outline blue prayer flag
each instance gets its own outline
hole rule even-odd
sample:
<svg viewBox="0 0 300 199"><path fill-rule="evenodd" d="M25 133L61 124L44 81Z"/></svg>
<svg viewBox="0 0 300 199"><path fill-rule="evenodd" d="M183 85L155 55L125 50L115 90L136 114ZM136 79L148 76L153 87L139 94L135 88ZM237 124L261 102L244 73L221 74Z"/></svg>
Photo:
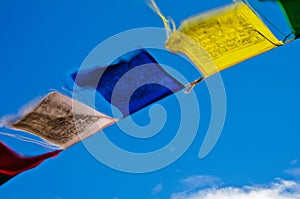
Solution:
<svg viewBox="0 0 300 199"><path fill-rule="evenodd" d="M107 67L98 67L88 71L74 72L71 76L72 80L80 87L90 87L94 88L110 103L117 107L122 112L123 116L127 116L147 106L184 88L184 86L165 71L147 51L140 49L129 61L122 60L115 64L110 65Z"/></svg>

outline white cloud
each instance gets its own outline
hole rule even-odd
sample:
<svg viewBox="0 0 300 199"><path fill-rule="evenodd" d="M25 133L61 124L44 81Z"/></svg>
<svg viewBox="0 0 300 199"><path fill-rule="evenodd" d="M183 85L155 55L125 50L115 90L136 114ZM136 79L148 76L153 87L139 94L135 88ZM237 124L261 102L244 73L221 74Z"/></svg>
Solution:
<svg viewBox="0 0 300 199"><path fill-rule="evenodd" d="M172 194L171 199L300 199L300 184L294 181L287 181L278 179L277 182L264 186L245 186L241 188L235 187L228 187L218 188L216 187L199 190L195 192L184 191L184 192Z"/></svg>

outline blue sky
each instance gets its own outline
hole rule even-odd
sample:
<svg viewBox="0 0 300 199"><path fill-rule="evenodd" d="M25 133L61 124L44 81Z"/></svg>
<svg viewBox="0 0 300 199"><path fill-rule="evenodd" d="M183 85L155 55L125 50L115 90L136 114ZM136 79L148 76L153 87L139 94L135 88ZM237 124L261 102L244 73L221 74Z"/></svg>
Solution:
<svg viewBox="0 0 300 199"><path fill-rule="evenodd" d="M57 199L90 198L120 199L129 198L205 198L207 193L235 195L239 199L234 190L246 191L245 185L252 188L243 197L252 197L254 193L264 194L263 190L270 190L277 198L300 197L292 190L299 187L300 165L299 103L300 98L299 89L300 81L298 77L300 70L297 66L297 53L300 45L299 41L295 41L241 63L221 73L227 95L227 111L224 129L216 147L203 159L198 159L198 153L210 122L211 108L210 96L204 82L193 89L197 96L201 115L197 135L188 150L176 161L167 167L154 172L138 174L120 172L105 165L99 161L80 143L62 152L58 157L46 161L37 168L21 174L0 188L0 197L16 199L34 198ZM79 67L90 52L101 42L114 35L127 30L144 27L162 27L162 22L142 0L112 1L97 1L91 0L75 2L70 0L34 1L10 1L0 0L0 60L1 64L0 85L2 91L0 117L13 113L17 113L20 107L32 100L47 93L51 89L61 90L66 74ZM164 146L175 136L180 114L176 97L172 96L159 102L168 114L166 124L160 133L150 139L136 139L124 134L118 126L109 127L102 132L114 143L124 149L134 152L150 152ZM172 17L178 26L183 19L195 14L230 3L230 0L191 1L157 1L164 13ZM183 59L163 51L151 49L151 53L157 60L175 69L191 82L200 75L195 68ZM250 1L253 6L287 34L288 30L276 4ZM12 139L0 136L2 140L21 153L38 153L38 147ZM140 125L150 124L149 107L133 115L134 120ZM152 35L146 35L150 41L155 40ZM1 132L13 132L2 128ZM195 117L192 110L189 117ZM152 116L159 119L159 113ZM98 141L96 136L89 139ZM281 38L280 34L273 32Z"/></svg>

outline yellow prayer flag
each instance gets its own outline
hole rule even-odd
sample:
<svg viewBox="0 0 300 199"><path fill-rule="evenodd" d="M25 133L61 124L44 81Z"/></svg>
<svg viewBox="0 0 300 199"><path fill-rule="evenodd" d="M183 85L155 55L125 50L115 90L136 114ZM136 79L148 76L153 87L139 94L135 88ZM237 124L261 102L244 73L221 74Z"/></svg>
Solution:
<svg viewBox="0 0 300 199"><path fill-rule="evenodd" d="M179 52L184 54L190 58L203 74L205 78L217 72L225 69L247 59L267 51L283 44L277 39L257 15L244 3L240 2L236 2L225 7L187 19L181 25L178 30L173 32L165 44L168 49L173 52Z"/></svg>

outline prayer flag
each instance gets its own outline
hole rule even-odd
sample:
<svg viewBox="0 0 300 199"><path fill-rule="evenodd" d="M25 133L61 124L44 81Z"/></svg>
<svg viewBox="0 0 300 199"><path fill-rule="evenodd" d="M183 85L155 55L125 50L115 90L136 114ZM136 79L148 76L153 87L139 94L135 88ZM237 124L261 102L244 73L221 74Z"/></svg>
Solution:
<svg viewBox="0 0 300 199"><path fill-rule="evenodd" d="M294 32L296 38L299 38L300 36L300 1L298 0L278 0L278 1L282 8L288 21L290 26Z"/></svg>
<svg viewBox="0 0 300 199"><path fill-rule="evenodd" d="M90 107L57 92L51 92L36 106L31 108L18 119L15 121L9 121L8 126L14 129L25 131L38 136L49 142L59 146L63 148L67 148L83 139L84 139L94 134L117 121L118 120L114 119L95 110Z"/></svg>
<svg viewBox="0 0 300 199"><path fill-rule="evenodd" d="M184 88L184 86L166 72L148 52L144 50L138 50L135 55L128 60L123 59L117 63L110 65L107 67L98 67L88 71L82 71L73 73L71 77L79 87L91 87L97 90L107 101L115 106L122 112L123 116L127 116L147 106Z"/></svg>
<svg viewBox="0 0 300 199"><path fill-rule="evenodd" d="M173 52L181 52L189 57L204 75L205 78L219 71L223 70L249 58L250 58L283 44L272 33L262 21L245 3L237 2L222 8L187 19L181 25L178 30L173 32L165 44L168 49Z"/></svg>
<svg viewBox="0 0 300 199"><path fill-rule="evenodd" d="M18 174L35 167L42 163L43 161L51 157L57 156L60 152L61 150L50 152L40 155L31 157L27 157L16 153L6 145L0 141L0 186Z"/></svg>

